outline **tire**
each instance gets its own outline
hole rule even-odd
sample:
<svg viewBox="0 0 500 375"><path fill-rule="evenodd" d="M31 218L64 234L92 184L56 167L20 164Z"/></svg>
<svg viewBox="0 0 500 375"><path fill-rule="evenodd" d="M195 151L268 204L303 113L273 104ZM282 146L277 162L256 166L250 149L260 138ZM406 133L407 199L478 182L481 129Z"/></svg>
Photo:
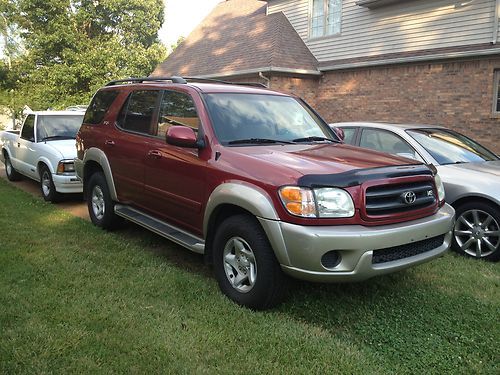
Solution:
<svg viewBox="0 0 500 375"><path fill-rule="evenodd" d="M233 301L243 306L257 310L262 310L274 307L281 302L286 290L286 279L276 258L265 233L255 218L247 215L235 215L224 220L216 231L213 246L213 262L215 277L222 292Z"/></svg>
<svg viewBox="0 0 500 375"><path fill-rule="evenodd" d="M40 187L41 193L45 201L55 203L59 201L61 197L61 194L57 192L53 180L52 175L48 167L44 165L40 169Z"/></svg>
<svg viewBox="0 0 500 375"><path fill-rule="evenodd" d="M11 163L10 158L6 152L5 151L4 157L5 169L7 177L9 181L17 181L21 180L22 177L20 173L15 170Z"/></svg>
<svg viewBox="0 0 500 375"><path fill-rule="evenodd" d="M104 229L110 230L116 228L120 221L119 217L114 213L114 203L110 195L108 186L104 174L101 172L95 172L90 178L87 187L86 197L89 215L93 224Z"/></svg>
<svg viewBox="0 0 500 375"><path fill-rule="evenodd" d="M479 201L473 201L457 207L456 212L456 222L454 227L452 249L461 255L489 261L498 261L500 258L500 212L499 207L493 204L489 204Z"/></svg>

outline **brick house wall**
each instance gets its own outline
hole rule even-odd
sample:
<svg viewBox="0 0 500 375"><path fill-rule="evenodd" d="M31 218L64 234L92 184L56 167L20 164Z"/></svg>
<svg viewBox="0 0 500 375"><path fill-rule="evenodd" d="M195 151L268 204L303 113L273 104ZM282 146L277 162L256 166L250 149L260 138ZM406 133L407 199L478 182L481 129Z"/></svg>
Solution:
<svg viewBox="0 0 500 375"><path fill-rule="evenodd" d="M271 76L271 89L295 94L304 98L329 122L354 121L380 121L400 123L413 123L442 125L463 133L478 141L496 153L500 153L500 117L492 114L494 75L495 70L500 70L500 56L424 63L415 63L325 72L321 78L295 78L280 76Z"/></svg>

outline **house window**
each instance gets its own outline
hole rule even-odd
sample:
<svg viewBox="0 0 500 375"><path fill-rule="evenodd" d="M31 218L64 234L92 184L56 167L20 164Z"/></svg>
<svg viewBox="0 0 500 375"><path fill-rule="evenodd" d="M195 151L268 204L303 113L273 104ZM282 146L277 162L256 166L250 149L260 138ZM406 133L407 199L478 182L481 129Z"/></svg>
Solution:
<svg viewBox="0 0 500 375"><path fill-rule="evenodd" d="M497 115L500 115L500 70L496 70L494 76L494 87L493 108L493 113Z"/></svg>
<svg viewBox="0 0 500 375"><path fill-rule="evenodd" d="M341 25L342 0L312 0L311 28L310 33L310 38L315 38L329 35L340 34Z"/></svg>

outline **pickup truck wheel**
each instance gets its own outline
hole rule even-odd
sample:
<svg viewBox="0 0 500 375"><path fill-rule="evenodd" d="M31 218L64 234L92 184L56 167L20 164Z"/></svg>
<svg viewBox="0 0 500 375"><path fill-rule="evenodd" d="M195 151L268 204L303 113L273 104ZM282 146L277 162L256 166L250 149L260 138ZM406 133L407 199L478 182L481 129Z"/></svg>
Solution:
<svg viewBox="0 0 500 375"><path fill-rule="evenodd" d="M462 255L490 261L496 261L500 260L500 210L496 207L479 201L475 201L457 207L456 214L456 222L454 228L452 248L457 252Z"/></svg>
<svg viewBox="0 0 500 375"><path fill-rule="evenodd" d="M4 161L5 165L6 174L9 181L18 181L20 180L22 176L16 171L12 165L12 164L8 155L5 155Z"/></svg>
<svg viewBox="0 0 500 375"><path fill-rule="evenodd" d="M119 222L119 219L114 212L114 203L110 196L109 189L104 174L101 172L96 172L90 177L87 189L87 202L90 219L95 225L105 229L114 229Z"/></svg>
<svg viewBox="0 0 500 375"><path fill-rule="evenodd" d="M43 197L45 201L49 201L50 202L55 203L60 200L60 194L56 191L55 186L53 182L52 175L49 169L44 165L40 170L40 189Z"/></svg>
<svg viewBox="0 0 500 375"><path fill-rule="evenodd" d="M220 288L224 294L237 303L250 308L260 310L270 308L280 303L285 292L285 277L276 258L265 233L257 221L253 218L246 215L235 215L224 220L217 230L214 238L213 255L214 272Z"/></svg>

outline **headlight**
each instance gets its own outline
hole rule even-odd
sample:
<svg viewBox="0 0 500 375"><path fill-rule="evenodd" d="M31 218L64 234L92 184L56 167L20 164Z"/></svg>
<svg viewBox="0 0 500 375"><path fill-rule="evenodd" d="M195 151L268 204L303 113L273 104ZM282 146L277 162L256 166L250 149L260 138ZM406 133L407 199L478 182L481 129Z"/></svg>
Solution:
<svg viewBox="0 0 500 375"><path fill-rule="evenodd" d="M279 195L287 211L293 215L297 216L306 217L333 218L342 218L354 216L354 204L352 199L348 192L344 190L336 188L320 188L312 190L308 188L303 188L295 186L284 186L279 191Z"/></svg>
<svg viewBox="0 0 500 375"><path fill-rule="evenodd" d="M438 198L439 202L445 200L445 191L443 183L441 177L436 172L435 177L435 182L438 194Z"/></svg>
<svg viewBox="0 0 500 375"><path fill-rule="evenodd" d="M57 174L71 173L75 172L74 161L64 160L63 160L58 163L57 172Z"/></svg>

